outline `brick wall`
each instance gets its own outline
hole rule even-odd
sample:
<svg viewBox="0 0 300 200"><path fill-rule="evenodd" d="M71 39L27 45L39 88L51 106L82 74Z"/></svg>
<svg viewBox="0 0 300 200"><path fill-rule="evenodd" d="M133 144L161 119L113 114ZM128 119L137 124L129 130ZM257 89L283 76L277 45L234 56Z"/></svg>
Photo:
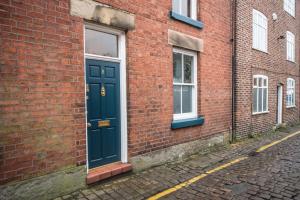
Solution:
<svg viewBox="0 0 300 200"><path fill-rule="evenodd" d="M0 98L0 183L23 179L55 171L67 166L84 164L86 158L85 123L83 33L83 19L69 15L69 1L17 0L0 0L0 45ZM180 22L170 19L168 15L171 8L171 0L165 1L129 0L125 1L115 0L98 1L110 5L115 8L124 10L136 15L136 28L126 34L127 41L128 133L128 148L130 157L174 145L210 136L219 133L229 132L231 124L231 82L230 1L222 0L216 2L199 0L198 18L204 22L204 29L200 30ZM205 116L205 124L201 126L175 130L170 130L173 114L173 84L172 46L168 45L168 29L172 29L204 40L204 52L198 55L198 113Z"/></svg>
<svg viewBox="0 0 300 200"><path fill-rule="evenodd" d="M0 183L17 180L50 172L62 167L76 164L76 161L85 161L85 135L84 96L83 47L82 20L73 18L69 14L69 1L17 0L0 0L0 45L0 134Z"/></svg>
<svg viewBox="0 0 300 200"><path fill-rule="evenodd" d="M299 43L296 44L296 63L290 62L286 60L286 39L278 39L281 35L286 36L286 30L293 32L296 37L296 41L299 41L299 32L297 29L297 24L299 20L299 12L296 15L296 19L288 14L283 8L283 1L276 1L268 0L264 1L254 0L237 0L237 58L236 111L236 128L238 137L243 137L251 133L255 133L264 132L272 129L276 125L277 99L277 84L283 83L283 122L288 124L297 122L299 118ZM269 92L268 104L269 106L269 113L256 115L252 115L252 85L253 75L261 74L268 76L269 82L268 88ZM263 13L268 19L268 53L261 52L252 48L252 9L255 9ZM296 108L286 108L286 84L288 76L296 80ZM277 13L278 20L272 21L272 13ZM297 9L299 10L300 1L297 0Z"/></svg>

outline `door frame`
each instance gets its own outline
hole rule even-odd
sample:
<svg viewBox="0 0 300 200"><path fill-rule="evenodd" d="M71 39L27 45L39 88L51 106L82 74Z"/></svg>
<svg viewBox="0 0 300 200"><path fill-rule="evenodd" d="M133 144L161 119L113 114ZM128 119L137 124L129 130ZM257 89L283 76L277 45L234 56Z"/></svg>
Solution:
<svg viewBox="0 0 300 200"><path fill-rule="evenodd" d="M278 84L277 87L277 115L276 124L279 125L283 123L283 86L282 84ZM280 100L279 97L279 92L281 95ZM279 112L280 110L280 114ZM280 124L279 122L280 120Z"/></svg>
<svg viewBox="0 0 300 200"><path fill-rule="evenodd" d="M121 148L121 163L128 163L128 144L127 140L128 136L127 129L127 90L126 57L126 41L125 32L123 31L107 27L96 24L85 22L83 28L83 40L84 46L83 50L84 56L84 70L85 92L86 95L86 59L92 59L104 61L118 62L120 65L120 71L119 69L120 75L120 114ZM118 58L115 58L85 53L85 32L86 28L117 35L118 37ZM85 124L86 130L86 158L87 174L89 170L88 155L88 142L87 135L88 137L87 122L87 100L85 95L85 113L86 126Z"/></svg>

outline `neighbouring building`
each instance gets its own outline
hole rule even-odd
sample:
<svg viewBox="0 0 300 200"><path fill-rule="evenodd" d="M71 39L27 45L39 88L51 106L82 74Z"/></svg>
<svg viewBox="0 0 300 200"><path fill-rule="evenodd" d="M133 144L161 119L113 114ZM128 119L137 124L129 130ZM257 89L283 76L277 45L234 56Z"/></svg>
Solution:
<svg viewBox="0 0 300 200"><path fill-rule="evenodd" d="M0 184L4 184L13 182L72 168L76 176L87 178L87 182L91 183L131 169L142 169L192 153L200 148L224 141L228 138L232 128L231 111L232 107L231 28L231 1L227 0L210 1L204 0L175 0L171 1L147 0L60 0L38 1L1 0L0 6ZM276 39L290 31L296 38L295 19L284 11L280 3L264 6L258 3L254 8L265 14L269 22L270 31L268 48L269 54L261 53L251 49L252 5L245 5L247 1L239 4L239 13L244 16L239 19L239 44L244 40L245 47L239 48L238 65L241 70L240 77L245 76L245 90L241 91L244 100L238 100L238 108L244 107L248 111L240 115L241 122L245 122L246 128L238 126L240 130L248 130L252 116L251 107L251 73L268 76L269 92L269 114L264 114L267 118L259 118L275 125L275 99L275 95L279 77L282 84L284 98L287 78L295 80L294 86L298 89L298 65L285 60L285 39ZM283 113L290 112L290 119L285 113L282 121L295 121L298 117L298 107L286 109L284 103ZM271 18L273 12L277 12L278 20L273 22ZM244 58L246 52L254 56L249 60ZM270 70L257 69L252 70L256 65ZM275 74L274 70L280 70L280 75ZM262 61L254 65L254 59Z"/></svg>
<svg viewBox="0 0 300 200"><path fill-rule="evenodd" d="M235 56L236 60L234 77L235 87L235 111L234 120L236 137L244 137L250 134L262 133L270 130L283 124L292 124L299 121L299 27L300 0L280 0L276 1L270 0L263 1L257 0L236 0L235 5L236 16L234 24L235 34Z"/></svg>

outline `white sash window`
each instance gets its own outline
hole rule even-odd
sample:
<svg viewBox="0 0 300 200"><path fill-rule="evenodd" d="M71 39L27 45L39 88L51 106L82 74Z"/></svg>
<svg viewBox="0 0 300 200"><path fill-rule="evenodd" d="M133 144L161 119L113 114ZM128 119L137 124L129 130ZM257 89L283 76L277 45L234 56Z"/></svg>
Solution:
<svg viewBox="0 0 300 200"><path fill-rule="evenodd" d="M253 96L252 94L253 102L253 109L253 114L268 112L268 77L263 75L255 75L253 78Z"/></svg>
<svg viewBox="0 0 300 200"><path fill-rule="evenodd" d="M197 60L197 56L196 52L186 51L187 50L174 49L173 52L173 106L174 115L173 116L174 120L193 118L197 118Z"/></svg>
<svg viewBox="0 0 300 200"><path fill-rule="evenodd" d="M294 62L295 62L295 38L294 34L288 31L287 30L286 37L286 46L287 56L287 60Z"/></svg>
<svg viewBox="0 0 300 200"><path fill-rule="evenodd" d="M268 22L266 16L260 12L256 10L253 10L253 42L252 46L253 48L261 51L266 52L268 51Z"/></svg>
<svg viewBox="0 0 300 200"><path fill-rule="evenodd" d="M284 0L284 10L294 17L295 17L295 9L296 5L295 4L295 0Z"/></svg>
<svg viewBox="0 0 300 200"><path fill-rule="evenodd" d="M291 78L288 78L287 81L287 89L286 104L287 107L294 107L295 105L295 80Z"/></svg>

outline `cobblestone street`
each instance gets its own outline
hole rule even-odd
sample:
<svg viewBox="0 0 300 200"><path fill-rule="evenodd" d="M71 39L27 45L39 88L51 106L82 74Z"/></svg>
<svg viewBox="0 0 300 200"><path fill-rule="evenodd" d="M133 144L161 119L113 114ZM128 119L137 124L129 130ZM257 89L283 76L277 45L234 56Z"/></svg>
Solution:
<svg viewBox="0 0 300 200"><path fill-rule="evenodd" d="M99 183L82 190L57 198L58 200L65 199L146 199L158 193L206 172L241 156L247 156L247 159L241 161L228 167L208 175L202 179L162 197L161 199L251 199L255 200L266 199L300 199L300 135L297 135L273 146L259 153L255 153L255 150L262 146L285 137L299 129L298 126L293 128L272 134L259 138L252 139L232 145L213 149L210 153L195 155L186 160L167 164L141 172L128 174L105 182Z"/></svg>

